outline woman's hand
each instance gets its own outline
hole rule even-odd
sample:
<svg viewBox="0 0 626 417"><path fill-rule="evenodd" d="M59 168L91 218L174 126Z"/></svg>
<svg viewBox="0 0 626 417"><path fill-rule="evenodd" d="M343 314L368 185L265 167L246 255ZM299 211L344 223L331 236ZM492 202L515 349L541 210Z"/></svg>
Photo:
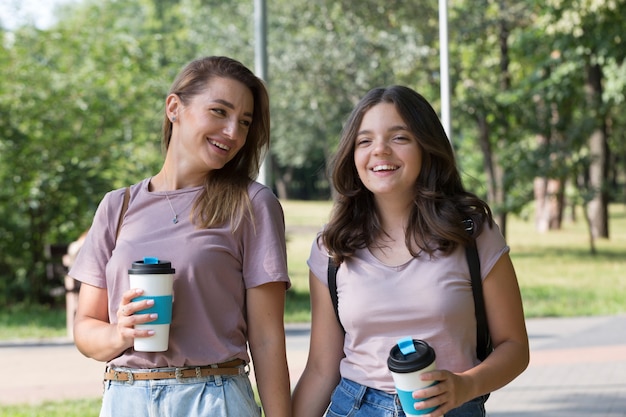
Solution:
<svg viewBox="0 0 626 417"><path fill-rule="evenodd" d="M125 344L133 345L133 339L137 337L149 337L155 334L155 331L150 329L135 329L134 325L148 323L157 319L158 317L157 313L148 314L134 314L154 306L154 300L150 299L145 299L138 301L131 301L142 295L144 290L138 289L131 289L123 293L117 313L117 330L120 337L124 340Z"/></svg>
<svg viewBox="0 0 626 417"><path fill-rule="evenodd" d="M118 356L127 349L133 346L135 337L148 337L154 333L150 330L134 330L135 325L149 322L155 320L156 315L148 314L133 314L152 306L154 301L150 299L131 301L142 294L142 290L132 289L124 293L116 314L117 323L109 322L108 303L108 296L106 288L95 287L84 283L80 288L78 305L75 318L74 329L74 340L77 347L85 356L101 361L108 361Z"/></svg>

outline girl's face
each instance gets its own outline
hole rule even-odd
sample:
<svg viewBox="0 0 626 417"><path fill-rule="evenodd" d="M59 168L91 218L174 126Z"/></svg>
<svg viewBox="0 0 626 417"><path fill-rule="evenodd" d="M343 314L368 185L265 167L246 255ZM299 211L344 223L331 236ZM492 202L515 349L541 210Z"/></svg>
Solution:
<svg viewBox="0 0 626 417"><path fill-rule="evenodd" d="M254 103L252 94L248 87L238 81L229 78L213 77L207 84L204 92L193 97L188 104L184 105L176 95L170 95L167 100L168 115L177 117L173 125L172 140L170 144L170 148L174 147L178 161L194 171L205 172L221 168L232 159L244 145L253 119Z"/></svg>
<svg viewBox="0 0 626 417"><path fill-rule="evenodd" d="M409 131L406 124L399 114L394 103L381 103L374 106L365 113L357 133L354 154L354 160L359 177L367 189L372 192L377 199L394 197L409 201L413 199L414 193L413 189L420 172L422 160L422 153L416 137Z"/></svg>

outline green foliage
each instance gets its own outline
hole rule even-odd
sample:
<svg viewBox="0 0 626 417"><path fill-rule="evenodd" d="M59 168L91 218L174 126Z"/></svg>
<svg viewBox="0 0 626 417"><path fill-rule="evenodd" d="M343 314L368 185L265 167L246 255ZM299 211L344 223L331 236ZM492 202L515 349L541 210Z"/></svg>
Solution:
<svg viewBox="0 0 626 417"><path fill-rule="evenodd" d="M296 193L303 182L293 181L297 169L304 168L304 175L323 175L326 161L335 149L343 123L360 97L373 87L405 82L415 87L428 97L438 97L438 93L428 81L438 62L433 46L432 22L437 18L430 2L415 2L409 6L399 1L386 2L372 1L360 2L358 8L350 1L330 1L308 2L279 1L271 4L269 11L269 78L272 101L274 142L271 150L278 170L291 176L282 179L294 185L289 187L289 193ZM324 187L317 195L328 196L328 184L323 182ZM425 24L415 25L416 19Z"/></svg>
<svg viewBox="0 0 626 417"><path fill-rule="evenodd" d="M202 55L229 54L254 69L253 1L227 2L216 0L84 0L69 3L58 9L58 24L40 30L28 22L10 32L1 32L0 61L0 237L0 304L10 300L51 303L50 289L62 283L45 280L45 245L72 241L88 227L102 194L154 174L161 163L160 134L164 99L172 79L185 62ZM493 208L501 212L520 212L532 195L532 182L535 176L558 177L574 183L585 176L592 159L587 141L601 114L607 125L611 155L608 186L613 198L624 198L626 154L624 96L626 77L621 19L626 13L625 1L585 1L457 0L449 2L449 26L452 99L453 141L468 188L489 198L487 167L493 162L503 166L502 197ZM434 2L389 0L339 1L276 0L268 3L268 81L272 110L272 146L270 158L275 187L282 197L308 199L329 197L329 184L325 174L326 162L336 147L343 122L357 100L371 87L399 83L414 87L439 108L438 11ZM600 104L589 107L585 94L585 67L591 64L600 64L605 81ZM508 71L503 73L501 34L508 35ZM586 202L595 191L571 189L570 197ZM485 123L490 142L479 142L479 121Z"/></svg>
<svg viewBox="0 0 626 417"><path fill-rule="evenodd" d="M51 302L50 290L62 283L46 281L44 247L48 244L73 241L88 227L98 204L105 192L140 180L156 172L160 163L160 132L164 99L169 85L182 65L194 57L211 52L212 46L220 44L222 52L242 50L250 56L249 33L206 42L207 34L189 33L184 24L185 16L192 18L192 27L208 28L203 18L219 5L219 13L211 14L214 28L224 15L236 16L233 9L241 15L236 33L246 25L248 10L218 2L203 5L205 13L191 13L200 5L195 1L86 1L66 6L62 23L46 30L39 30L27 25L5 36L1 65L0 128L3 133L0 139L0 178L4 186L0 192L0 268L4 271L0 286L0 302L5 304L12 300L34 302Z"/></svg>

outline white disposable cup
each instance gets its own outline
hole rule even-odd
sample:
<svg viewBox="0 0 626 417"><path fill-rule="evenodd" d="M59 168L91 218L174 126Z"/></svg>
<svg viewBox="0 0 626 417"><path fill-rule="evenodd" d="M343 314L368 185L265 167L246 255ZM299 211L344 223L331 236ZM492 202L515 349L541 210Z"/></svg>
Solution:
<svg viewBox="0 0 626 417"><path fill-rule="evenodd" d="M436 369L435 356L434 350L425 341L413 339L412 341L414 348L413 352L406 354L402 353L400 348L397 344L391 349L388 361L388 366L392 375L398 396L405 414L410 415L418 415L427 414L433 411L436 407L418 410L413 407L415 403L424 400L417 400L412 398L412 392L436 384L437 382L420 380L422 374Z"/></svg>
<svg viewBox="0 0 626 417"><path fill-rule="evenodd" d="M139 288L144 291L142 295L132 300L136 301L147 299L154 300L154 305L148 309L139 311L134 314L149 314L154 313L158 315L157 319L148 323L135 325L136 329L154 330L154 335L147 337L135 337L134 346L135 351L152 352L158 352L167 351L169 343L169 334L172 315L173 289L174 270L169 262L145 257L143 261L134 262L132 267L129 271L130 288Z"/></svg>

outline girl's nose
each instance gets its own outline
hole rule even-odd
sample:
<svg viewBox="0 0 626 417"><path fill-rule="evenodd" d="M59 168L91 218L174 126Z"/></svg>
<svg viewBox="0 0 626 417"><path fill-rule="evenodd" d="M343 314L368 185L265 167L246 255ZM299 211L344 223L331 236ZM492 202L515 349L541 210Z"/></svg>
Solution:
<svg viewBox="0 0 626 417"><path fill-rule="evenodd" d="M377 154L384 154L389 153L389 149L388 142L384 140L380 139L374 141L374 153Z"/></svg>

